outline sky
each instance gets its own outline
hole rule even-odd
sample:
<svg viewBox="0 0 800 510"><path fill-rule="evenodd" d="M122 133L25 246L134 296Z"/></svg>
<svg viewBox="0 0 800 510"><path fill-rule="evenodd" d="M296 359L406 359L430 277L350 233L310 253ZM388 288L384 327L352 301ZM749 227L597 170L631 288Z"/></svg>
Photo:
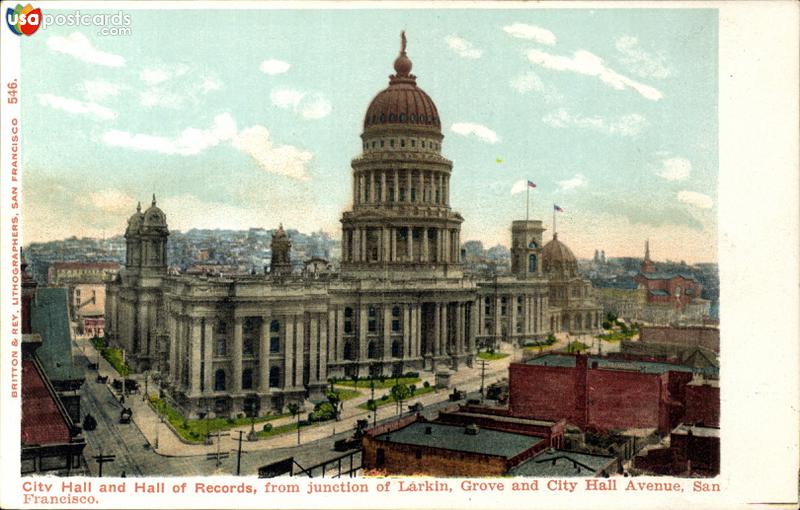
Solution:
<svg viewBox="0 0 800 510"><path fill-rule="evenodd" d="M438 107L444 135L442 153L453 162L451 206L463 215L462 240L480 239L487 246L510 243L510 221L525 218L527 179L538 185L531 193L531 217L544 220L546 239L552 235L553 203L565 210L556 218L559 236L579 257L588 258L599 248L608 256L642 256L645 239L650 239L652 258L704 262L717 260L718 100L718 12L710 9L607 9L205 10L153 11L129 9L131 35L101 36L97 27L49 26L22 40L23 221L25 242L121 234L138 201L147 207L154 192L171 229L276 227L279 223L308 232L323 230L339 238L340 214L352 205L350 160L360 153L363 116L371 99L386 86L404 29L418 85L430 95Z"/></svg>

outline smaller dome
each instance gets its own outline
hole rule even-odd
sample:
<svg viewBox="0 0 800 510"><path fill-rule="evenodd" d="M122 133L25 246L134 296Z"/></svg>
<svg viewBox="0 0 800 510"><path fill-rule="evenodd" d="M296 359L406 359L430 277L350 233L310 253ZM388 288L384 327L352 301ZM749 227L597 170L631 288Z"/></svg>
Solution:
<svg viewBox="0 0 800 510"><path fill-rule="evenodd" d="M557 233L554 233L553 239L544 246L542 252L542 265L544 273L560 273L575 274L577 271L577 259L569 248L564 244L558 240Z"/></svg>
<svg viewBox="0 0 800 510"><path fill-rule="evenodd" d="M144 215L141 211L141 203L138 203L136 211L128 220L128 225L126 229L126 234L131 234L138 233L144 221Z"/></svg>
<svg viewBox="0 0 800 510"><path fill-rule="evenodd" d="M167 228L166 217L163 211L157 207L155 195L154 194L151 205L143 214L143 221L142 226L146 228Z"/></svg>

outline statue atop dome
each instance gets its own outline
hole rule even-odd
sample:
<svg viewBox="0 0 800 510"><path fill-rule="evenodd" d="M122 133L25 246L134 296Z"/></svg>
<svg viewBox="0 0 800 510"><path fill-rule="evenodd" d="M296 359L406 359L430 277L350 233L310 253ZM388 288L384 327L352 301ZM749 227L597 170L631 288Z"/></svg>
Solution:
<svg viewBox="0 0 800 510"><path fill-rule="evenodd" d="M283 228L281 223L272 238L271 245L272 256L270 266L270 272L273 274L287 274L291 273L292 269L290 257L291 242Z"/></svg>

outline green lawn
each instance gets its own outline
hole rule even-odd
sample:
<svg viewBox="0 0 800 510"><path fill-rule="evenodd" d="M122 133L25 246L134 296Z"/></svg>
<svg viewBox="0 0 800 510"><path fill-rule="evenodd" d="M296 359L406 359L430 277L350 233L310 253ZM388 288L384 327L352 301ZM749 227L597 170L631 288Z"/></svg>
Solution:
<svg viewBox="0 0 800 510"><path fill-rule="evenodd" d="M597 338L607 341L612 342L630 339L638 333L638 331L628 331L627 333L620 331L616 332L612 332L610 333L597 335Z"/></svg>
<svg viewBox="0 0 800 510"><path fill-rule="evenodd" d="M129 375L130 370L127 364L123 362L122 350L107 346L104 340L95 336L91 341L97 350L99 350L104 359L105 358L122 377Z"/></svg>
<svg viewBox="0 0 800 510"><path fill-rule="evenodd" d="M176 409L168 403L154 396L150 396L150 402L151 406L157 413L160 409L165 417L185 441L202 443L207 432L213 433L217 431L224 431L239 426L250 425L251 421L250 418L243 418L231 419L225 418L201 419L195 419L185 420L184 416ZM263 423L287 416L292 416L288 413L283 414L271 415L258 417L254 420L256 424Z"/></svg>
<svg viewBox="0 0 800 510"><path fill-rule="evenodd" d="M566 348L566 352L580 352L584 350L588 349L589 346L581 342L577 341L574 341L569 344L568 344Z"/></svg>
<svg viewBox="0 0 800 510"><path fill-rule="evenodd" d="M398 378L386 378L382 381L379 379L367 379L359 380L355 383L351 380L337 380L334 384L337 386L342 386L366 389L370 389L370 382L374 382L375 386L375 389L387 389L392 387L397 383L409 385L418 383L422 380L418 377L400 377Z"/></svg>
<svg viewBox="0 0 800 510"><path fill-rule="evenodd" d="M419 388L415 391L414 395L403 401L408 402L419 396L432 392L436 389L432 386L426 388L424 387ZM376 398L376 401L379 408L388 404L393 404L396 402L390 393L388 394L388 398L384 400L380 398ZM357 406L359 409L369 410L367 406L367 401Z"/></svg>
<svg viewBox="0 0 800 510"><path fill-rule="evenodd" d="M362 392L350 389L342 388L335 389L339 394L341 401L346 401L363 395Z"/></svg>
<svg viewBox="0 0 800 510"><path fill-rule="evenodd" d="M496 360L505 358L510 354L497 352L493 353L485 352L479 352L477 356L480 359L488 361Z"/></svg>

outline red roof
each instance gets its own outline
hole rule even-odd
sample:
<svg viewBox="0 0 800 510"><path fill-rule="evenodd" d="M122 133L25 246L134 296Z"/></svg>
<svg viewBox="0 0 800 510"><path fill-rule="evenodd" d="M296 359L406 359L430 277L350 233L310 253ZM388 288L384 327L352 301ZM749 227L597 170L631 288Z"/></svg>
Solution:
<svg viewBox="0 0 800 510"><path fill-rule="evenodd" d="M31 360L23 360L21 441L25 445L43 445L69 443L71 439L69 428L52 395L45 384L36 364Z"/></svg>

